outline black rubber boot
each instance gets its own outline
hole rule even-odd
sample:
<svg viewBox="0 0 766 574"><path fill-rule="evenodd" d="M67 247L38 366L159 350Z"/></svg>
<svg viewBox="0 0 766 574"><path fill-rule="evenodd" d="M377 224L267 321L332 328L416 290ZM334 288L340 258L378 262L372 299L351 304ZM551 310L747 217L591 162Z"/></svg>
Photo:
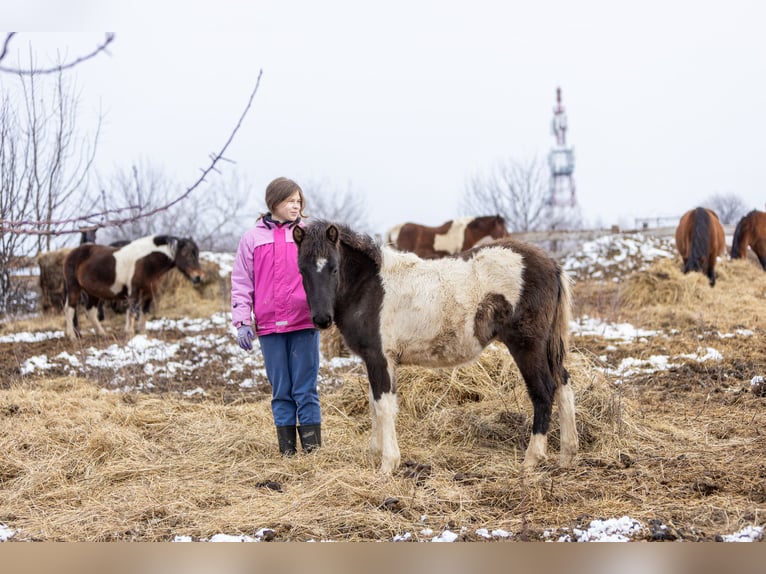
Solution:
<svg viewBox="0 0 766 574"><path fill-rule="evenodd" d="M321 447L321 424L315 424L313 425L302 425L298 427L298 432L303 450L309 452Z"/></svg>
<svg viewBox="0 0 766 574"><path fill-rule="evenodd" d="M292 456L296 454L296 425L292 425L288 426L276 426L279 449L281 454L285 456Z"/></svg>

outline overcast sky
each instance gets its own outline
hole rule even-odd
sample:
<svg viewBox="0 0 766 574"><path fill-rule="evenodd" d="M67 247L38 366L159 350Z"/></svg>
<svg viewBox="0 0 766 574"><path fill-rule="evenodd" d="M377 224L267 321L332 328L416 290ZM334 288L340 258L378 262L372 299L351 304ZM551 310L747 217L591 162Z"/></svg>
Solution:
<svg viewBox="0 0 766 574"><path fill-rule="evenodd" d="M750 208L764 209L766 202L766 35L766 4L760 1L690 2L505 1L438 2L236 1L165 3L144 1L67 3L8 0L0 10L5 24L20 29L111 29L117 34L109 53L76 68L84 118L95 118L99 107L105 118L96 162L102 175L145 159L190 185L225 141L246 104L261 69L264 73L253 106L227 155L251 188L257 210L267 182L280 175L356 191L368 202L371 226L378 231L405 220L435 225L456 216L468 179L508 160L545 159L554 141L550 128L556 88L561 87L569 122L567 141L575 148L577 197L586 223L632 227L635 217L678 216L717 192L738 194ZM11 49L24 52L31 42L41 63L55 58L54 47L76 57L103 40L103 31L83 33L18 34Z"/></svg>

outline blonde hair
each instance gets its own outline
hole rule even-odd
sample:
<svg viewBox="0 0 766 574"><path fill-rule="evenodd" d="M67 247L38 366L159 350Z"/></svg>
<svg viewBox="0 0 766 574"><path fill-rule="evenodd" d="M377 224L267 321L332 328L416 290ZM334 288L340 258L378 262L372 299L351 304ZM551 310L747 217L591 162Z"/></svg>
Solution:
<svg viewBox="0 0 766 574"><path fill-rule="evenodd" d="M305 197L301 188L296 182L291 179L284 177L278 177L269 183L266 189L265 196L265 200L268 210L273 214L275 210L279 205L290 197L297 190L299 194L301 203L300 214L300 218L306 218L304 211L306 204Z"/></svg>

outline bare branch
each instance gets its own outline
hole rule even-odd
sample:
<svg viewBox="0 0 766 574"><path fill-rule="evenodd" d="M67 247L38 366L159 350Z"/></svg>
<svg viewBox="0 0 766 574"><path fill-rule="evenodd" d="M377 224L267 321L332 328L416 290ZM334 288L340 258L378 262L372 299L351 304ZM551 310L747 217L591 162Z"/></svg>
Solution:
<svg viewBox="0 0 766 574"><path fill-rule="evenodd" d="M96 47L93 51L70 62L52 67L39 69L33 68L27 69L11 68L0 66L0 72L30 76L40 74L55 73L70 69L88 60L93 58L103 51L107 53L107 48L113 41L115 37L115 33L107 33L104 42ZM0 54L0 61L5 57L8 47L10 41L15 32L11 32L6 38L4 45L2 54Z"/></svg>
<svg viewBox="0 0 766 574"><path fill-rule="evenodd" d="M211 155L211 163L202 172L198 179L184 192L171 201L159 207L132 217L120 219L107 219L110 214L130 209L136 209L132 207L126 207L110 210L105 210L97 213L70 219L54 221L10 221L0 218L0 232L33 235L52 235L56 236L80 232L83 225L94 226L98 228L123 225L144 217L148 217L172 207L185 199L204 182L207 176L213 171L217 171L217 164L222 161L231 161L223 156L241 127L251 107L255 96L258 91L262 74L260 69L257 79L256 84L240 117L225 143L217 153ZM101 223L92 223L95 218L106 218ZM59 229L44 229L48 226L65 226Z"/></svg>
<svg viewBox="0 0 766 574"><path fill-rule="evenodd" d="M8 50L8 46L11 40L16 33L14 32L9 32L7 35L5 40L3 46L2 52L0 52L0 62L4 59L7 54Z"/></svg>

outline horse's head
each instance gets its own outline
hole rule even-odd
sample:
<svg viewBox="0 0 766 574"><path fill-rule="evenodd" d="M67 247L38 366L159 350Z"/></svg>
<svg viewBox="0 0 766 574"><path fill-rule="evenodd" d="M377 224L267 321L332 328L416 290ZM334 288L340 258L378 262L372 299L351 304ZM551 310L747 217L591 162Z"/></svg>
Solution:
<svg viewBox="0 0 766 574"><path fill-rule="evenodd" d="M176 238L174 242L175 254L174 262L176 267L194 283L197 284L206 277L200 266L199 261L199 249L196 243L190 238Z"/></svg>
<svg viewBox="0 0 766 574"><path fill-rule="evenodd" d="M490 218L490 222L489 233L494 240L499 238L506 237L508 234L506 223L504 218L500 215L496 215Z"/></svg>
<svg viewBox="0 0 766 574"><path fill-rule="evenodd" d="M322 222L315 222L304 228L297 226L293 228L293 237L298 249L298 264L311 313L314 325L321 329L326 329L332 325L334 318L334 310L339 279L340 252L339 247L339 230L335 225Z"/></svg>

